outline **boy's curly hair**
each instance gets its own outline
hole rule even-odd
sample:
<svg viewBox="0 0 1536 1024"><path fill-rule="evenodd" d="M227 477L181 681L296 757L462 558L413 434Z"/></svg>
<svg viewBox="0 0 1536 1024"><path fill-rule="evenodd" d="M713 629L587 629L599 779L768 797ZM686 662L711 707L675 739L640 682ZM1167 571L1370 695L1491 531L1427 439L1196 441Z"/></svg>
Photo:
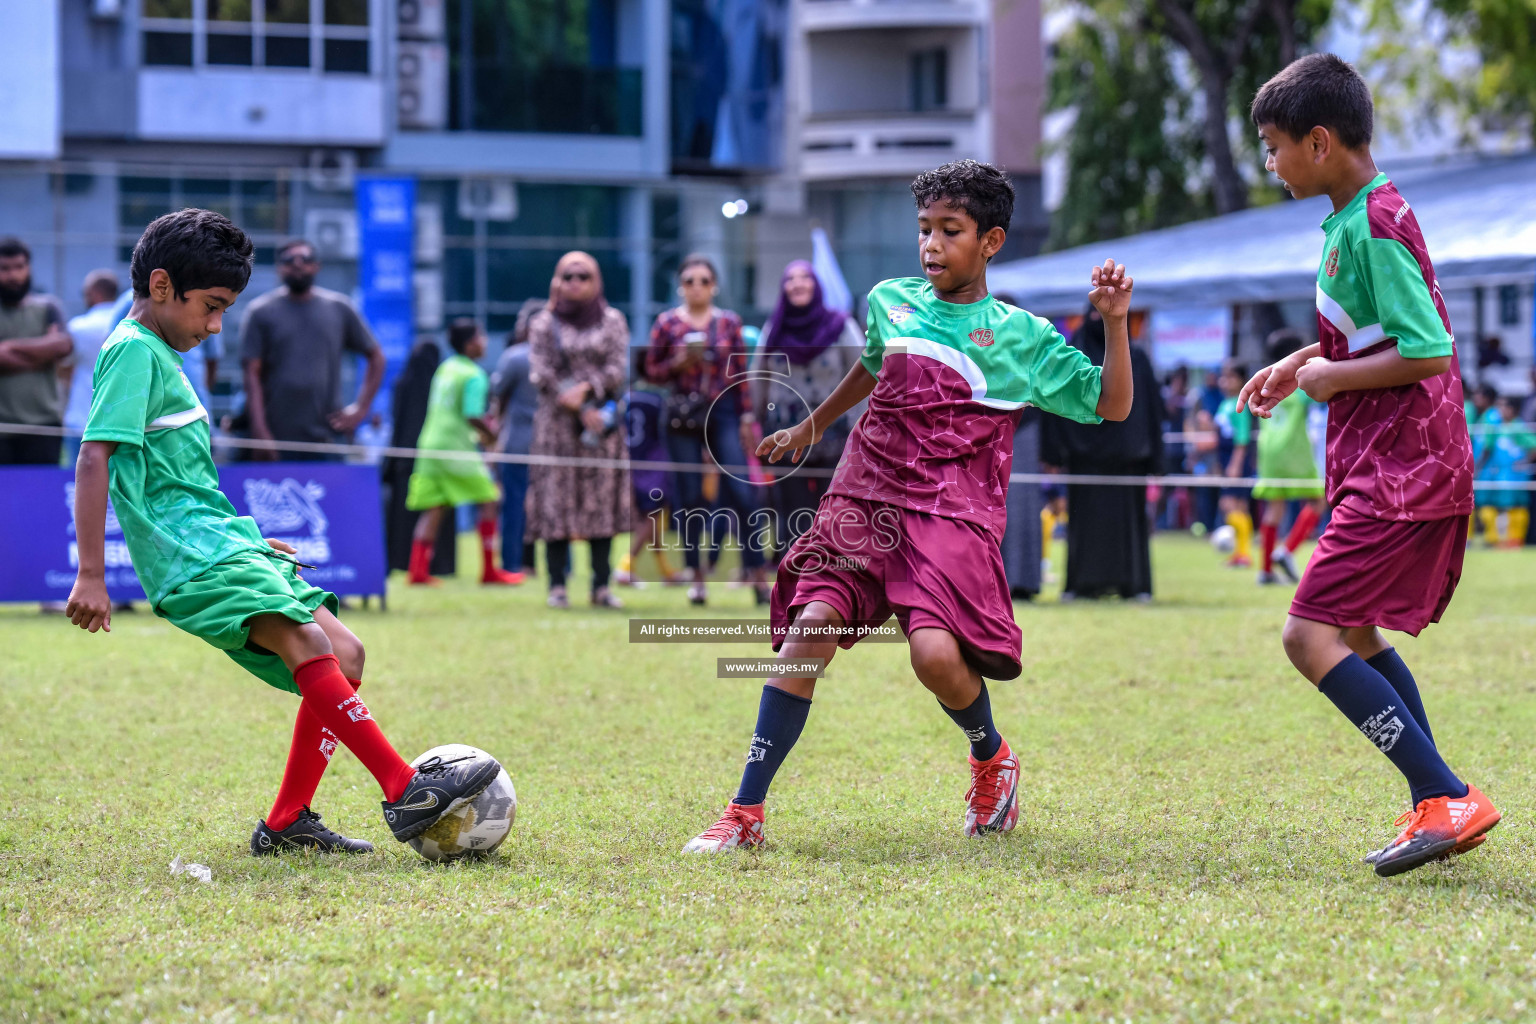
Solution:
<svg viewBox="0 0 1536 1024"><path fill-rule="evenodd" d="M156 268L167 271L177 299L184 299L186 291L225 286L238 295L248 284L253 264L253 244L249 236L226 217L206 209L189 208L161 216L150 223L133 249L129 268L135 297L148 297L150 275Z"/></svg>
<svg viewBox="0 0 1536 1024"><path fill-rule="evenodd" d="M912 181L911 190L918 209L940 200L948 200L961 208L976 221L978 237L998 226L1006 231L1011 221L1015 199L1015 191L1007 176L993 165L964 158L921 173Z"/></svg>

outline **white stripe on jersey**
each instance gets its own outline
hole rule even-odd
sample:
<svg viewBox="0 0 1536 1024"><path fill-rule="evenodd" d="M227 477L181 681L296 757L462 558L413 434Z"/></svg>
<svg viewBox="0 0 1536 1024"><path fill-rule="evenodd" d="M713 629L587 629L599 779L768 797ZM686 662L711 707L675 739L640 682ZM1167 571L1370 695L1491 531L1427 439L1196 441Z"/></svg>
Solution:
<svg viewBox="0 0 1536 1024"><path fill-rule="evenodd" d="M1030 403L988 398L986 379L979 365L965 353L922 337L896 337L887 342L886 353L901 352L913 356L923 356L945 364L965 378L971 389L973 401L986 407L1006 411L1021 409Z"/></svg>
<svg viewBox="0 0 1536 1024"><path fill-rule="evenodd" d="M1383 326L1379 323L1357 327L1353 320L1340 304L1325 292L1319 283L1316 289L1316 305L1318 310L1346 339L1348 351L1352 353L1374 345L1386 338Z"/></svg>
<svg viewBox="0 0 1536 1024"><path fill-rule="evenodd" d="M191 408L177 413L164 415L149 423L146 428L146 432L167 429L179 428L201 420L209 420L209 415L200 402Z"/></svg>

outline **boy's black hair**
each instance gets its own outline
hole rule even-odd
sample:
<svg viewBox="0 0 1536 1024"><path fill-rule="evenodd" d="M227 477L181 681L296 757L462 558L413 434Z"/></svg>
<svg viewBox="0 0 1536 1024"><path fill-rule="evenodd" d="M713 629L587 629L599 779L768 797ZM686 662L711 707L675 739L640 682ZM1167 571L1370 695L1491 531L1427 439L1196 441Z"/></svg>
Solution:
<svg viewBox="0 0 1536 1024"><path fill-rule="evenodd" d="M163 269L169 275L176 297L184 300L186 291L223 286L238 294L248 285L253 263L253 243L246 233L221 214L203 209L189 208L159 217L150 223L132 250L130 273L134 295L139 298L148 297L150 276L154 269Z"/></svg>
<svg viewBox="0 0 1536 1024"><path fill-rule="evenodd" d="M1221 373L1230 372L1242 381L1246 381L1249 376L1246 365L1234 359L1230 359L1225 362L1221 368Z"/></svg>
<svg viewBox="0 0 1536 1024"><path fill-rule="evenodd" d="M448 333L448 343L455 352L462 354L469 343L480 331L478 322L469 317L459 317L450 322Z"/></svg>
<svg viewBox="0 0 1536 1024"><path fill-rule="evenodd" d="M1318 126L1326 127L1349 149L1359 149L1369 145L1373 134L1373 104L1369 88L1353 66L1333 54L1319 53L1298 58L1264 84L1254 98L1250 113L1255 126L1271 124L1298 140Z"/></svg>
<svg viewBox="0 0 1536 1024"><path fill-rule="evenodd" d="M1293 354L1306 346L1306 341L1301 332L1293 328L1280 328L1271 333L1266 340L1266 358L1271 363L1275 363Z"/></svg>
<svg viewBox="0 0 1536 1024"><path fill-rule="evenodd" d="M32 255L29 247L20 239L14 236L7 236L0 239L0 258L9 258L17 256L24 256L30 264Z"/></svg>
<svg viewBox="0 0 1536 1024"><path fill-rule="evenodd" d="M1492 404L1499 400L1500 395L1496 387L1490 384L1481 384L1477 389L1477 395Z"/></svg>
<svg viewBox="0 0 1536 1024"><path fill-rule="evenodd" d="M1015 200L1015 191L1008 177L995 166L970 159L962 159L919 174L911 183L911 191L918 209L937 201L947 200L963 209L977 224L978 237L995 227L1007 230L1011 221Z"/></svg>

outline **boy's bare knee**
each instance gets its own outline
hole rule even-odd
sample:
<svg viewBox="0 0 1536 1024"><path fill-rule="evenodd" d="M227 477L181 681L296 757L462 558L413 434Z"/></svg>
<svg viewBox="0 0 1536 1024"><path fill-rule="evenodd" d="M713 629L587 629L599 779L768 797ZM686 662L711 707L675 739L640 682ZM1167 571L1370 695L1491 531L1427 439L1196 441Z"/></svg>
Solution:
<svg viewBox="0 0 1536 1024"><path fill-rule="evenodd" d="M917 629L909 638L909 651L911 664L919 679L925 682L957 674L968 674L967 665L957 640L946 631L934 629Z"/></svg>
<svg viewBox="0 0 1536 1024"><path fill-rule="evenodd" d="M1303 672L1309 645L1309 630L1295 618L1288 618L1282 629L1282 643L1286 654L1293 665Z"/></svg>
<svg viewBox="0 0 1536 1024"><path fill-rule="evenodd" d="M362 680L366 657L366 653L362 642L354 635L348 633L344 636L331 638L331 643L343 674L350 680Z"/></svg>

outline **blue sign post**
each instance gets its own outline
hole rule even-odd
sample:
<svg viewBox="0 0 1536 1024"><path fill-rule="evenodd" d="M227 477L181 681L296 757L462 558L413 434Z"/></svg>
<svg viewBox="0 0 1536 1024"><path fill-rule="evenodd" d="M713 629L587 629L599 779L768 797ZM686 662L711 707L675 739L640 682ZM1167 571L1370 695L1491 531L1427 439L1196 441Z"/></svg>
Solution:
<svg viewBox="0 0 1536 1024"><path fill-rule="evenodd" d="M416 180L409 177L359 177L356 190L359 250L359 284L364 314L386 358L386 372L376 406L388 418L393 385L410 354L414 336L413 255Z"/></svg>
<svg viewBox="0 0 1536 1024"><path fill-rule="evenodd" d="M329 463L244 463L220 466L220 486L240 514L253 516L264 537L282 540L297 548L297 559L317 567L301 571L310 583L343 596L384 594L386 574L379 479L377 467ZM68 597L79 564L73 521L74 471L49 467L0 467L0 536L26 539L8 546L0 561L0 602L63 601ZM109 505L105 542L105 583L113 600L143 600L145 596L131 565L126 542Z"/></svg>

